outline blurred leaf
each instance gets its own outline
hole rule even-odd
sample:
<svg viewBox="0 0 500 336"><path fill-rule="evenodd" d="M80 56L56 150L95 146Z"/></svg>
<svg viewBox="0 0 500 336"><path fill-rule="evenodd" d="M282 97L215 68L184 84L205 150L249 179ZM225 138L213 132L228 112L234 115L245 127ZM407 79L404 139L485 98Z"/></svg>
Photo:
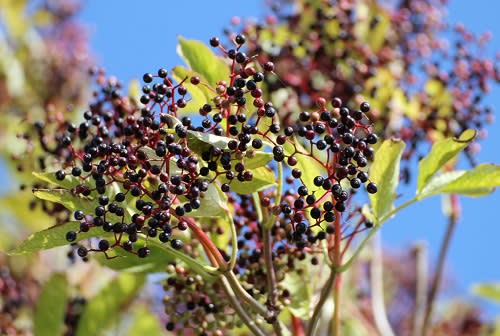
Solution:
<svg viewBox="0 0 500 336"><path fill-rule="evenodd" d="M150 311L148 307L144 305L141 305L133 309L132 318L132 323L127 332L128 336L146 335L149 336L161 336L165 334L162 327L159 323L158 319L154 313Z"/></svg>
<svg viewBox="0 0 500 336"><path fill-rule="evenodd" d="M136 79L132 79L134 80L131 80L128 86L128 97L132 98L134 101L139 102L140 100L141 95L142 91L141 90L139 81Z"/></svg>
<svg viewBox="0 0 500 336"><path fill-rule="evenodd" d="M120 273L118 277L101 290L95 297L89 300L83 311L77 327L76 336L103 335L105 331L120 319L120 315L129 307L131 302L145 283L145 276L136 274L126 273Z"/></svg>
<svg viewBox="0 0 500 336"><path fill-rule="evenodd" d="M37 302L34 317L34 336L45 336L62 335L65 327L64 318L66 310L68 291L68 285L65 275L61 274L52 274L52 275L43 287Z"/></svg>
<svg viewBox="0 0 500 336"><path fill-rule="evenodd" d="M2 9L0 12L4 18L6 27L14 39L20 39L22 35L25 31L28 25L26 24L28 23L24 14L25 9L26 5L26 0L5 0L0 3L0 9Z"/></svg>
<svg viewBox="0 0 500 336"><path fill-rule="evenodd" d="M475 138L476 134L475 130L466 130L461 134L459 138L448 138L438 141L433 145L429 154L419 161L419 173L417 183L417 194L420 193L429 182L432 177L448 162L454 158L461 151Z"/></svg>
<svg viewBox="0 0 500 336"><path fill-rule="evenodd" d="M8 214L14 217L21 226L20 229L24 230L27 229L35 231L44 229L50 226L54 222L52 218L44 212L39 203L33 208L30 207L30 202L34 200L31 190L25 190L23 191L19 191L5 195L4 197L0 198L0 214Z"/></svg>
<svg viewBox="0 0 500 336"><path fill-rule="evenodd" d="M37 232L31 235L16 248L8 253L11 255L15 255L20 254L37 252L43 250L50 249L55 247L69 245L69 243L66 239L65 236L68 231L73 231L78 232L80 226L80 222L69 222L62 225L57 225L42 231ZM79 241L97 236L105 237L113 235L102 230L96 229L92 229L85 233L78 233L76 241Z"/></svg>
<svg viewBox="0 0 500 336"><path fill-rule="evenodd" d="M254 192L261 191L276 184L276 178L273 171L266 166L250 170L253 175L252 181L247 181L241 182L236 178L231 181L230 184L231 191L241 194L246 195L250 194ZM230 183L222 174L219 178L222 183Z"/></svg>
<svg viewBox="0 0 500 336"><path fill-rule="evenodd" d="M51 24L54 20L55 16L53 13L48 10L44 9L37 9L33 15L31 16L30 21L35 25L42 28L47 26Z"/></svg>
<svg viewBox="0 0 500 336"><path fill-rule="evenodd" d="M396 195L396 189L399 182L400 161L405 145L404 141L390 139L383 142L376 152L374 161L370 167L370 180L376 183L379 191L375 194L370 194L371 207L374 215L377 219L379 219L392 210L393 205Z"/></svg>
<svg viewBox="0 0 500 336"><path fill-rule="evenodd" d="M348 318L344 321L344 324L342 328L342 335L349 336L367 336L369 335L366 330L365 328L359 320L355 318Z"/></svg>
<svg viewBox="0 0 500 336"><path fill-rule="evenodd" d="M312 293L311 282L309 281L303 281L308 278L309 273L305 270L302 271L306 273L300 275L295 271L287 272L283 281L284 287L288 289L293 295L290 300L292 300L290 304L286 306L290 311L294 315L304 320L308 320L310 317L310 309Z"/></svg>
<svg viewBox="0 0 500 336"><path fill-rule="evenodd" d="M453 99L451 94L441 80L433 79L429 79L425 84L424 89L427 94L430 98L431 104L436 108L438 112L438 116L444 117L449 115L451 111L451 107Z"/></svg>
<svg viewBox="0 0 500 336"><path fill-rule="evenodd" d="M212 50L200 41L194 40L188 40L182 37L179 37L179 43L177 49L179 55L191 69L198 73L207 81L209 85L215 85L220 80L229 80L230 70L229 72L229 67L223 60L223 59L215 55Z"/></svg>
<svg viewBox="0 0 500 336"><path fill-rule="evenodd" d="M476 284L472 286L472 292L476 295L483 298L494 302L498 304L500 304L500 283L485 283L481 284Z"/></svg>
<svg viewBox="0 0 500 336"><path fill-rule="evenodd" d="M454 171L441 174L433 178L417 196L420 199L432 196L441 193L450 193L459 194L467 196L482 196L493 192L496 187L500 186L500 166L491 164L481 164L472 169L465 171Z"/></svg>

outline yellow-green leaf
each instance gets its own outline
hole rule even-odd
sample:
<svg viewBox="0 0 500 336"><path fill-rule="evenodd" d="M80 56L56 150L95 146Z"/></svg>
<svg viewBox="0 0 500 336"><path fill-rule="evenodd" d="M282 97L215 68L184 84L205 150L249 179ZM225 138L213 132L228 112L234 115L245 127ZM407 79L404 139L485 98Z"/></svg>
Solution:
<svg viewBox="0 0 500 336"><path fill-rule="evenodd" d="M64 321L68 292L66 276L62 274L53 274L44 285L39 296L35 310L34 319L34 335L39 336L43 336L62 335L65 327Z"/></svg>
<svg viewBox="0 0 500 336"><path fill-rule="evenodd" d="M42 231L37 232L31 235L16 248L8 253L14 255L35 252L69 244L65 237L66 233L69 231L78 231L80 226L80 222L69 222L62 225L57 225ZM103 237L110 234L99 229L92 229L87 232L78 234L76 241L78 241L98 236Z"/></svg>
<svg viewBox="0 0 500 336"><path fill-rule="evenodd" d="M374 161L370 168L370 180L376 183L378 187L378 192L375 194L370 194L371 205L374 216L379 219L392 210L393 205L396 195L396 189L399 182L400 161L405 145L403 141L399 140L390 139L383 142L376 152Z"/></svg>
<svg viewBox="0 0 500 336"><path fill-rule="evenodd" d="M194 40L189 40L179 36L179 43L177 49L179 55L191 69L200 74L208 83L210 85L214 86L219 80L228 80L230 75L229 66L225 63L221 57L216 56L210 48L200 41Z"/></svg>
<svg viewBox="0 0 500 336"><path fill-rule="evenodd" d="M419 173L417 181L417 193L420 193L433 176L448 162L458 155L458 153L464 149L476 136L476 132L473 130L466 130L461 134L459 138L447 138L436 142L432 147L431 152L419 162Z"/></svg>
<svg viewBox="0 0 500 336"><path fill-rule="evenodd" d="M483 284L477 284L472 287L472 291L474 294L483 298L497 303L500 304L500 283L485 283Z"/></svg>
<svg viewBox="0 0 500 336"><path fill-rule="evenodd" d="M108 328L115 322L119 320L121 314L128 308L130 303L145 282L145 276L136 274L126 273L120 273L118 277L102 289L95 297L88 301L79 321L76 336L103 335Z"/></svg>

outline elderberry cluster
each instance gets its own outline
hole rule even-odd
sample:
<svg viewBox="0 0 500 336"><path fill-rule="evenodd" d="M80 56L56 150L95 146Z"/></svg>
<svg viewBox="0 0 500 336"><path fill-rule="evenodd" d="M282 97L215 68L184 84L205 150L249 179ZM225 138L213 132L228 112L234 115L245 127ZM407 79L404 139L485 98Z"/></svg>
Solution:
<svg viewBox="0 0 500 336"><path fill-rule="evenodd" d="M73 246L68 256L88 260L90 252L102 253L109 259L132 253L143 259L155 251L152 247L163 244L194 259L200 257L200 245L221 257L212 263L229 262L231 249L238 249L234 268L250 295L263 300L268 293L265 284L266 272L261 266L264 256L262 250L262 211L272 220L271 236L275 242L271 252L271 259L276 268L278 285L299 262L308 258L312 265L318 264L319 242L331 235L337 235L342 239L354 236L372 225L361 214L360 208L351 204L354 193L363 186L370 193L378 192L376 184L369 179L367 167L374 156L373 145L378 141L367 114L371 108L365 101L353 110L339 99L315 98L316 108L301 112L293 124L280 125L280 108L264 98L263 87L266 77L275 73L272 61L261 64L244 52L246 37L238 34L232 42L233 48L223 47L216 37L209 42L224 55L231 75L212 84L195 72L183 78L163 68L143 76L142 94L137 102L123 94L121 83L99 71L95 75L99 85L81 123L62 122L51 136L53 144L48 149L51 165L59 166L59 170L45 174L43 179L59 186L56 191L39 186L35 191L62 193L80 207L71 214L72 226L64 237ZM180 326L205 334L217 329L225 323L236 326L240 321L225 321L221 288L194 277L180 264L172 264L166 282L166 311L169 317L166 327L170 331ZM290 301L284 288L275 302L269 305L269 324ZM189 92L195 88L206 88L210 93L205 102L195 101ZM237 246L230 240L227 225L234 225ZM40 124L38 133L43 143L45 125ZM292 187L286 191L275 187L287 183ZM233 223L224 223L223 217L228 214Z"/></svg>

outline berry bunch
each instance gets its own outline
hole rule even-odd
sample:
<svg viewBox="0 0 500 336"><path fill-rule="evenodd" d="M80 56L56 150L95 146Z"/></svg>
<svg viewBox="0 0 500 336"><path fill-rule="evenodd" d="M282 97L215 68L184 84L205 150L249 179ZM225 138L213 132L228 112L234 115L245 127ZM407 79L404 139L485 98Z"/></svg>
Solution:
<svg viewBox="0 0 500 336"><path fill-rule="evenodd" d="M108 259L134 253L139 259L147 258L157 246L163 246L190 260L201 259L200 246L217 270L236 272L248 295L258 301L266 301L267 313L261 317L269 323L275 323L280 310L290 303L290 293L280 286L287 272L296 270L303 259L317 266L321 240L327 243L329 253L345 239L343 254L356 235L372 226L353 202L353 195L364 185L367 193L377 193L377 185L369 179L367 168L374 155L373 145L378 141L368 117L370 105L364 101L355 109L351 109L338 98L315 97L315 108L300 112L295 123L281 127L278 108L270 101L266 101L263 88L266 78L275 72L272 61L261 64L244 52L246 37L238 34L233 41L234 48L224 48L216 37L209 44L223 52L230 76L211 83L195 72L180 78L176 69L143 74L142 94L137 102L121 93L122 83L98 70L94 74L99 85L81 123L61 122L52 136L53 147L45 146L51 166L59 166L58 171L44 174L42 179L58 186L55 190L42 187L34 188L37 193L62 193L79 205L71 215L73 229L67 231L65 237L73 248L67 256L88 259L91 253L103 253ZM167 290L166 309L169 319L166 326L169 330L181 326L204 333L215 329L202 327L216 316L217 324L225 321L221 289L202 279L198 281L183 265L170 265L173 270L165 285ZM270 271L258 267L266 258L274 265L278 294L264 285ZM193 107L191 91L198 89L208 91L211 98ZM273 242L270 246L263 243L264 226L269 226ZM44 145L45 127L41 122L37 128L40 141ZM181 298L186 298L190 304L179 308ZM218 235L229 247L214 241ZM194 323L185 317L197 315ZM242 321L225 322L236 325ZM282 190L288 182L290 189ZM196 111L200 117L191 117Z"/></svg>
<svg viewBox="0 0 500 336"><path fill-rule="evenodd" d="M500 73L495 60L484 56L484 47L489 39L488 34L475 36L459 24L452 30L443 20L445 5L442 1L424 0L396 1L389 5L383 5L372 1L342 2L296 0L292 1L273 1L273 14L268 16L264 23L251 22L227 30L228 36L233 38L232 30L242 31L252 37L248 40L248 52L257 55L259 63L273 62L279 76L270 76L265 79L268 91L285 97L277 108L282 124L292 123L301 110L312 108L316 96L328 96L332 91L344 101L373 101L373 107L370 115L377 133L401 138L409 145L404 157L408 159L417 152L418 144L444 137L457 136L468 128L480 128L493 120L491 109L483 103L483 98L488 92L491 81L500 81ZM452 41L442 40L442 33L452 34ZM472 146L468 151L470 159L475 150Z"/></svg>

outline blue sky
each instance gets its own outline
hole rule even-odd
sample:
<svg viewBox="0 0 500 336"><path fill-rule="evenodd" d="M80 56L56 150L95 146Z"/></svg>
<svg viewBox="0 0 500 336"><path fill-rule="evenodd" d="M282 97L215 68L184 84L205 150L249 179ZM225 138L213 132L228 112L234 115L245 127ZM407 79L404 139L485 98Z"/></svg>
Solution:
<svg viewBox="0 0 500 336"><path fill-rule="evenodd" d="M126 82L134 78L140 78L144 72L154 71L160 67L171 68L180 62L175 52L177 34L206 41L212 36L219 35L233 16L260 17L265 12L260 1L163 1L132 2L87 0L80 20L89 28L91 47L99 63L109 72ZM463 213L451 247L447 266L456 288L463 294L473 282L500 281L500 260L497 256L499 251L500 224L496 210L500 203L500 191L485 198L477 199L462 198ZM404 211L383 228L383 238L386 246L394 250L406 247L416 241L427 241L432 259L436 259L437 250L445 228L446 220L441 214L441 203L439 198L432 198ZM462 22L474 32L492 31L491 51L500 49L500 22L497 17L500 10L500 1L482 0L471 1L451 0L449 10L449 22ZM500 141L500 122L489 127L489 137L481 142L483 150L479 155L479 162L500 162L500 152L498 148ZM500 87L495 87L486 101L493 107L496 113L500 113ZM404 193L411 193L413 189L404 189ZM493 313L495 308L491 307L487 309Z"/></svg>

